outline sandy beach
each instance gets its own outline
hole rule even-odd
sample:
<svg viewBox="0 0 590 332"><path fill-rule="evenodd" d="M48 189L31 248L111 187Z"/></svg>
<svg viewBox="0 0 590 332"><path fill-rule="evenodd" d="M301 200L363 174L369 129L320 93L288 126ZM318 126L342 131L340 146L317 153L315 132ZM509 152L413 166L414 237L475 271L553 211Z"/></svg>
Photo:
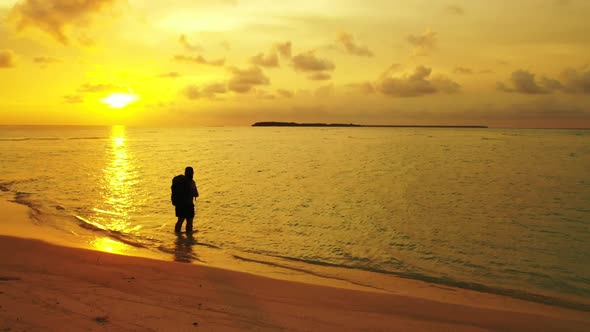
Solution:
<svg viewBox="0 0 590 332"><path fill-rule="evenodd" d="M357 287L334 287L281 280L213 267L118 255L45 243L31 238L43 238L28 219L30 212L27 207L4 201L0 204L2 233L9 235L0 237L0 321L0 330L5 331L238 331L250 330L265 331L343 331L347 330L382 331L585 331L590 321L590 314L582 312L465 290L439 287L411 280L397 279L395 285L400 291L370 291Z"/></svg>

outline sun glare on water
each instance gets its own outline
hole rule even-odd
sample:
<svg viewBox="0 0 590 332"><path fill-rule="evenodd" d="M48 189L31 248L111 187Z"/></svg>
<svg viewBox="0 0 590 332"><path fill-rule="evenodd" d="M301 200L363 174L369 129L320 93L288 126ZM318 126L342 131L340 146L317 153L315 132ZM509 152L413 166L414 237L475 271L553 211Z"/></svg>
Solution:
<svg viewBox="0 0 590 332"><path fill-rule="evenodd" d="M106 104L111 108L122 108L132 103L138 99L138 96L134 94L126 93L111 93L110 95L100 100L105 104Z"/></svg>

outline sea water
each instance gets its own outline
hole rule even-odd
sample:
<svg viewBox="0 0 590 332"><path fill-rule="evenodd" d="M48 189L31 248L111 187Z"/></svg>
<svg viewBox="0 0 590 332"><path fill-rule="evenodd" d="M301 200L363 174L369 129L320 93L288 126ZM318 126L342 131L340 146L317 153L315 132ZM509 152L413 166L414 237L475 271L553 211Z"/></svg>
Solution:
<svg viewBox="0 0 590 332"><path fill-rule="evenodd" d="M232 253L234 258L256 257L256 262L283 260L318 266L362 270L535 299L540 294L556 303L567 298L590 299L590 131L572 130L462 129L426 128L276 128L270 127L162 128L88 127L0 127L0 185L4 196L31 207L35 223L62 231L64 236L102 250L126 252L126 248L139 248L182 261L199 261L199 248L178 254L179 240L173 231L176 220L170 198L171 179L192 165L200 194L196 206L196 241L209 249Z"/></svg>

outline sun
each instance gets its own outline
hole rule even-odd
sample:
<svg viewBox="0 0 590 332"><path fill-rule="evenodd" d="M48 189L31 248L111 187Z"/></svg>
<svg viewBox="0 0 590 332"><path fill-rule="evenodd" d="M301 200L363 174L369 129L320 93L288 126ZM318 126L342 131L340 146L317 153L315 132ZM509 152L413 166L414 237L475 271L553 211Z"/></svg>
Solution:
<svg viewBox="0 0 590 332"><path fill-rule="evenodd" d="M117 92L119 93L112 93L106 97L100 100L102 103L107 104L111 108L122 108L135 101L138 99L138 96L134 94Z"/></svg>

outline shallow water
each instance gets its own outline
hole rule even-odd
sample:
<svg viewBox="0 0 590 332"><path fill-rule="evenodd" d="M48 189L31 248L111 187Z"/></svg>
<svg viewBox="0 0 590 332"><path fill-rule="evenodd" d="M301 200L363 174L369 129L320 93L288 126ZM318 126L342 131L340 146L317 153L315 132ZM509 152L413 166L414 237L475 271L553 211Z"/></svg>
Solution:
<svg viewBox="0 0 590 332"><path fill-rule="evenodd" d="M298 262L367 270L487 291L507 290L560 297L576 296L590 298L590 131L396 128L220 128L158 129L115 127L0 127L0 185L18 201L35 208L38 223L63 230L64 236L84 241L101 250L124 251L126 247L144 247L155 252L177 253L180 241L173 233L175 214L169 198L172 176L182 173L185 166L193 165L200 194L195 222L200 244L223 251ZM195 261L199 256L189 251L177 260Z"/></svg>

